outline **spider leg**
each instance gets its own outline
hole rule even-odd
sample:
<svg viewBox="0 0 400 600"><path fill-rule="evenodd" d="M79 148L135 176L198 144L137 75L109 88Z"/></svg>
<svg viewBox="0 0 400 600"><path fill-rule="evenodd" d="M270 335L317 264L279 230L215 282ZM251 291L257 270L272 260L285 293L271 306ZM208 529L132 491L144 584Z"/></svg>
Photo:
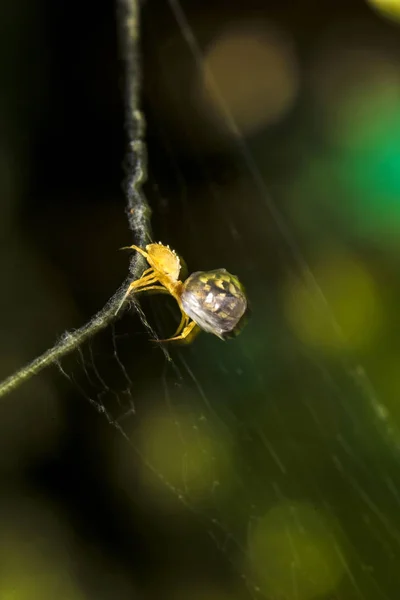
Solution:
<svg viewBox="0 0 400 600"><path fill-rule="evenodd" d="M181 334L178 335L168 339L160 340L154 340L152 341L159 342L168 342L182 340L186 338L192 331L195 327L196 325L197 324L193 321L186 325Z"/></svg>
<svg viewBox="0 0 400 600"><path fill-rule="evenodd" d="M144 288L150 284L150 285L158 281L154 274L150 274L144 277L143 276L137 280L133 281L129 286L117 309L115 314L117 314L121 308L124 303L126 299L132 292L132 290L137 289Z"/></svg>
<svg viewBox="0 0 400 600"><path fill-rule="evenodd" d="M127 293L131 293L132 290L138 288L146 287L148 284L152 284L158 281L157 277L154 273L150 273L152 274L147 275L143 277L143 276L136 280L131 283L127 291Z"/></svg>
<svg viewBox="0 0 400 600"><path fill-rule="evenodd" d="M183 310L181 308L181 313L182 315L180 323L173 337L175 338L185 327L188 323L189 322L189 318Z"/></svg>
<svg viewBox="0 0 400 600"><path fill-rule="evenodd" d="M148 257L148 253L138 246L132 245L133 246L124 247L120 248L120 250L129 249L135 249L147 259ZM141 278L149 274L154 269L151 267L142 272Z"/></svg>
<svg viewBox="0 0 400 600"><path fill-rule="evenodd" d="M122 247L121 250L128 249L132 249L137 251L138 252L147 259L148 258L148 254L146 251L139 247L135 245L133 245L126 247Z"/></svg>
<svg viewBox="0 0 400 600"><path fill-rule="evenodd" d="M147 287L137 289L135 293L141 292L145 292L151 290L161 290L165 292L167 292L166 288L160 285L152 285Z"/></svg>
<svg viewBox="0 0 400 600"><path fill-rule="evenodd" d="M148 253L143 250L139 247L132 245L133 246L119 248L121 249L119 250L130 249L134 249L136 250L143 255L146 259L147 261ZM147 276L148 276L152 271L154 275L153 267L149 267L142 272L140 279Z"/></svg>

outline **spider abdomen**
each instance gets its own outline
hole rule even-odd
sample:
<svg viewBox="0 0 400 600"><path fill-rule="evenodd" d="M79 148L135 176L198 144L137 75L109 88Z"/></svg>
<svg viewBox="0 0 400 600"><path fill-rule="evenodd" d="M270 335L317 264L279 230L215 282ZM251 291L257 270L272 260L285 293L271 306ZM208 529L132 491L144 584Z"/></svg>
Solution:
<svg viewBox="0 0 400 600"><path fill-rule="evenodd" d="M203 272L199 271L192 274L183 282L181 294L181 303L184 311L200 328L223 339L235 334L247 310L247 300L244 290L237 277L229 273L224 268L211 271Z"/></svg>

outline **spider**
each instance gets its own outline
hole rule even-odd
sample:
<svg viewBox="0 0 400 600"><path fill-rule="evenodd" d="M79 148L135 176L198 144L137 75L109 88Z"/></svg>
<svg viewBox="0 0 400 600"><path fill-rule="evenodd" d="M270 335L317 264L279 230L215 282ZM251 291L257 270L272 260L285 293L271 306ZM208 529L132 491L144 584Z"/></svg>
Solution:
<svg viewBox="0 0 400 600"><path fill-rule="evenodd" d="M178 328L173 337L159 341L166 342L182 340L188 337L196 326L223 339L230 337L238 331L247 311L248 305L244 290L237 277L229 273L224 268L205 272L199 271L192 274L183 282L179 280L181 265L180 260L176 252L160 242L146 245L145 250L134 245L122 249L134 249L145 257L150 267L143 272L140 278L130 284L120 306L131 293L155 290L167 292L173 296L177 302L181 312L181 320Z"/></svg>

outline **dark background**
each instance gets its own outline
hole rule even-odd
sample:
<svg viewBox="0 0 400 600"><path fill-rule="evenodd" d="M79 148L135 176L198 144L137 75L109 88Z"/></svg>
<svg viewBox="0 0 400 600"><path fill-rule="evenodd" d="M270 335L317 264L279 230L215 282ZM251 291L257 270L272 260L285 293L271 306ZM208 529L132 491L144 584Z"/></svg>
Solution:
<svg viewBox="0 0 400 600"><path fill-rule="evenodd" d="M233 41L217 63L216 83L239 130L234 136L228 114L217 110L168 2L152 0L142 3L143 109L146 118L149 170L145 192L152 210L153 236L179 251L190 271L224 267L240 276L248 292L253 317L238 338L226 343L204 333L190 346L171 348L172 364L149 341L149 333L133 310L77 352L2 399L0 409L0 595L22 598L138 598L235 600L260 595L272 600L380 598L396 600L400 588L399 445L398 335L400 195L400 8L394 6L391 20L362 1L330 2L184 2L182 6L203 57L229 34ZM123 187L126 138L124 123L124 66L119 48L115 2L104 0L76 3L29 0L0 4L0 222L2 274L0 372L4 377L51 346L66 331L83 325L106 302L127 275L128 255L117 250L135 241L127 225ZM142 299L142 309L160 336L171 334L177 317L174 303L162 296Z"/></svg>

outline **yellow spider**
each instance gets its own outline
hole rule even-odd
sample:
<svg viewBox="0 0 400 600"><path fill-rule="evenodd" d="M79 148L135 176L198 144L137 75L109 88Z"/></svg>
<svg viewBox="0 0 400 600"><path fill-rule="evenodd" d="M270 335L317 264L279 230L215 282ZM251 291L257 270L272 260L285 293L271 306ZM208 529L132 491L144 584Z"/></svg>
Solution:
<svg viewBox="0 0 400 600"><path fill-rule="evenodd" d="M146 245L145 250L135 245L124 248L136 250L145 257L150 267L143 272L140 278L131 283L122 301L121 306L131 293L154 290L166 291L175 298L179 306L182 317L178 328L173 337L161 341L166 342L186 339L196 326L223 339L234 335L237 331L245 316L248 307L245 292L237 277L228 273L225 268L206 272L196 272L191 275L183 282L179 280L181 266L180 259L174 251L160 242Z"/></svg>

